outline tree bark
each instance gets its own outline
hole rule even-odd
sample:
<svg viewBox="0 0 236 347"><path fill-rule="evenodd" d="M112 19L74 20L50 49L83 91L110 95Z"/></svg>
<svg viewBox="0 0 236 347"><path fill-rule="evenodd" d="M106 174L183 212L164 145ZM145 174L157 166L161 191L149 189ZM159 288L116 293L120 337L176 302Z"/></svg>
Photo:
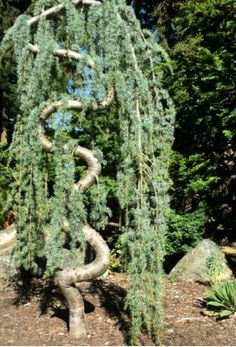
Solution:
<svg viewBox="0 0 236 347"><path fill-rule="evenodd" d="M91 67L94 67L94 63L91 57L87 54L87 55L76 52L71 50L61 49L57 49L52 53L55 55L62 57L68 57L75 60L80 60L84 58L86 58L86 64ZM39 51L39 47L37 45L29 44L29 48L31 52L36 53L40 52Z"/></svg>
<svg viewBox="0 0 236 347"><path fill-rule="evenodd" d="M8 115L7 115L5 107L3 106L1 110L1 116L0 133L0 142L4 144L8 144L8 126L9 128L8 119ZM0 93L0 97L1 105L4 105L4 93L1 89Z"/></svg>
<svg viewBox="0 0 236 347"><path fill-rule="evenodd" d="M84 307L83 300L79 291L79 283L83 281L89 281L94 279L102 275L108 269L110 252L108 247L106 243L102 238L98 232L88 226L84 226L83 231L86 241L93 247L96 256L93 262L83 266L76 268L67 268L59 272L57 278L57 283L66 299L68 304L69 312L69 334L74 338L80 338L86 336L86 326L84 312Z"/></svg>

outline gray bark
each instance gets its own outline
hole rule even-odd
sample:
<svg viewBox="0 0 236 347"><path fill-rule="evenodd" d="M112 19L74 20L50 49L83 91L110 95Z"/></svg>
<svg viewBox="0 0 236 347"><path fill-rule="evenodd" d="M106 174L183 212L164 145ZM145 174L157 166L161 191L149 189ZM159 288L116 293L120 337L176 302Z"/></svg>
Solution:
<svg viewBox="0 0 236 347"><path fill-rule="evenodd" d="M84 307L83 300L79 291L79 283L83 281L87 281L92 280L100 276L105 273L108 268L109 264L109 249L107 245L98 232L88 226L84 226L83 231L86 241L92 246L94 250L96 255L95 260L91 263L82 266L77 268L67 268L59 272L57 278L57 283L61 290L67 301L68 306L69 310L69 332L72 337L77 338L86 337L86 326L84 312Z"/></svg>
<svg viewBox="0 0 236 347"><path fill-rule="evenodd" d="M76 52L71 50L61 49L57 49L52 53L55 55L62 57L68 57L75 60L80 60L84 58L86 58L86 64L91 67L95 66L94 65L94 63L91 57L87 55ZM37 45L29 44L29 48L31 52L36 53L40 52L39 51L39 47Z"/></svg>

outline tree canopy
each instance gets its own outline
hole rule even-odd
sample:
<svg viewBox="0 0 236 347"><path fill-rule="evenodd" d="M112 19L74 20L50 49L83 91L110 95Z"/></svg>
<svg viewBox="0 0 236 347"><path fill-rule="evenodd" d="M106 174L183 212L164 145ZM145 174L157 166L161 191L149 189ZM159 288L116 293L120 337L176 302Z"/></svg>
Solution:
<svg viewBox="0 0 236 347"><path fill-rule="evenodd" d="M131 7L127 6L123 0L116 0L99 2L94 0L72 2L67 0L61 5L56 1L47 2L40 0L33 4L33 17L24 14L17 18L13 27L6 33L1 46L5 53L13 44L17 63L17 83L20 108L10 149L12 162L15 167L12 201L16 221L18 240L15 255L16 264L27 269L35 267L39 258L46 258L45 276L57 276L58 282L69 302L73 302L69 293L79 280L90 279L91 275L83 275L72 266L79 266L77 248L84 246L84 236L90 243L88 224L103 230L111 213L106 204L107 188L106 182L98 179L103 148L98 148L90 124L98 124L99 118L103 113L100 135L104 136L104 129L116 127L118 146L111 178L116 177L115 197L120 209L123 254L132 285L127 296L127 305L131 312L131 339L136 341L144 324L149 333L157 338L161 323L162 267L169 199L168 200L169 179L168 172L170 151L173 140L174 108L168 93L162 86L162 66L168 59L164 50L157 44L153 35L147 31L142 31ZM63 270L64 250L70 249L70 266ZM81 176L81 158L88 164L88 172ZM66 228L66 238L61 230ZM71 126L76 123L76 130ZM93 187L86 192L93 182ZM92 271L92 266L85 268Z"/></svg>
<svg viewBox="0 0 236 347"><path fill-rule="evenodd" d="M235 13L236 9L234 0L218 0L138 1L127 1L129 8L121 1L105 1L105 6L76 6L76 14L67 0L66 11L57 13L27 28L26 22L40 13L44 1L11 2L19 12L27 10L26 15L19 18L11 35L18 58L19 89L16 94L16 64L9 59L14 51L11 43L3 61L0 78L4 89L2 115L8 115L8 125L14 125L19 103L21 106L11 149L13 161L7 169L8 152L2 149L0 160L2 195L0 202L2 221L6 214L2 213L15 167L15 215L34 216L32 227L27 230L22 226L29 223L30 217L23 217L18 223L22 231L19 235L18 262L24 259L26 268L32 266L39 257L48 257L46 274L57 271L58 259L53 256L60 253L64 246L60 231L60 216L66 213L67 217L77 221L73 228L89 223L103 233L110 221L115 221L119 227L119 240L114 251L122 249L122 266L125 265L133 280L127 303L133 314L132 336L136 336L143 321L154 331L148 316L153 309L153 318L159 316L161 279L154 271L160 268L164 256L181 256L203 237L210 237L222 242L235 241L235 132ZM72 156L73 150L77 144L90 149L102 165L102 173L98 182L74 199L71 195L70 185L82 176L87 166L81 158ZM16 12L7 2L2 1L1 37L15 20ZM78 242L83 243L83 235L75 232L75 236L67 239L72 254L76 255ZM53 138L53 150L45 154L38 129L46 136L45 141ZM170 148L173 137L173 106L166 91L170 92L176 108L175 140L172 152ZM54 53L64 49L79 52L81 60L69 55L69 59ZM40 116L49 105L55 105L55 110L37 126ZM145 294L154 284L158 291L151 292L149 305ZM80 101L79 108L68 107L70 100ZM44 233L52 235L51 240L45 248ZM33 204L28 202L39 188L40 193ZM94 109L90 106L102 103L111 99L105 106ZM80 207L80 214L75 216L74 204ZM33 230L29 244L25 244L29 231ZM171 211L169 212L167 190L170 194ZM30 167L34 168L31 178L27 173ZM170 186L167 172L168 168L172 181ZM159 44L168 52L171 62ZM54 6L56 2L51 1L46 6ZM68 173L66 177L60 174L61 170ZM136 21L132 8L141 23ZM30 50L24 48L31 42ZM8 131L11 142L11 127ZM41 211L36 216L33 211ZM171 257L170 268L174 264ZM49 251L53 244L54 252ZM141 32L140 27L148 29ZM117 12L120 17L117 24Z"/></svg>

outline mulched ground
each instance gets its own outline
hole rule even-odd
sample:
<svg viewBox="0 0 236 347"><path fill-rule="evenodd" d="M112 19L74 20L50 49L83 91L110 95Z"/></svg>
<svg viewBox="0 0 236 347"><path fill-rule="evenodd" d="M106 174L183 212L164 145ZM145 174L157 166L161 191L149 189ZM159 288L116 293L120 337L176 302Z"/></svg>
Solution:
<svg viewBox="0 0 236 347"><path fill-rule="evenodd" d="M26 291L24 286L17 291L13 284L5 281L0 281L0 345L38 345L42 346L57 345L85 345L92 346L127 345L128 317L124 310L124 297L129 284L126 274L111 273L105 281L98 281L93 284L84 282L82 290L85 302L85 307L88 335L86 340L74 340L69 337L67 331L68 313L66 309L61 303L57 289L48 288L43 290L39 282L28 283ZM189 282L178 282L172 283L166 280L165 309L165 326L162 339L162 344L167 346L184 345L190 346L201 345L236 345L236 323L234 318L218 321L216 319L203 316L200 301L209 288L201 284ZM141 338L140 345L153 345L152 341L144 334Z"/></svg>

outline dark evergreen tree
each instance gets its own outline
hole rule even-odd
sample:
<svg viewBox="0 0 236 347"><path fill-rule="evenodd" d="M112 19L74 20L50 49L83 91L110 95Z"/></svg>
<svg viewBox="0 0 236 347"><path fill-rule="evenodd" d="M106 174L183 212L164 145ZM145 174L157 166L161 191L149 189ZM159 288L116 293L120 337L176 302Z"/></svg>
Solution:
<svg viewBox="0 0 236 347"><path fill-rule="evenodd" d="M13 50L9 50L3 59L0 60L0 133L0 185L1 189L0 196L0 226L5 227L11 222L12 210L7 210L6 203L10 190L10 186L12 179L12 169L7 165L8 159L8 144L11 138L13 124L17 113L16 90L16 66L11 61L11 57L13 53ZM16 9L9 5L7 1L0 0L0 41L1 41L5 33L13 23L16 15Z"/></svg>
<svg viewBox="0 0 236 347"><path fill-rule="evenodd" d="M235 240L235 174L235 90L234 83L236 70L235 65L235 26L236 6L234 1L230 0L198 1L186 0L184 1L158 1L157 12L158 19L157 27L162 43L169 53L173 62L174 76L166 76L165 82L174 100L177 111L174 148L171 173L174 183L172 190L172 206L177 215L173 213L171 217L169 240L170 249L175 252L181 249L180 244L186 249L185 243L193 244L202 236L211 236L219 240ZM192 225L192 231L185 228L186 225Z"/></svg>

